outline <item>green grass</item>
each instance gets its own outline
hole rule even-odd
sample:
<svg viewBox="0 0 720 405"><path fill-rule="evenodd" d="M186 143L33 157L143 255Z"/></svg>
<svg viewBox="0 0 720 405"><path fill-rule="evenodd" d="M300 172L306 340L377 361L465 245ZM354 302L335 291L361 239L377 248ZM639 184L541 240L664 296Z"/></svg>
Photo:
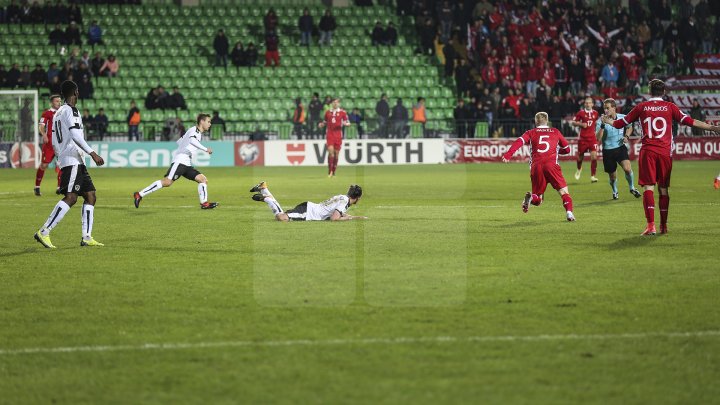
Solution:
<svg viewBox="0 0 720 405"><path fill-rule="evenodd" d="M324 178L324 168L244 168L206 169L211 199L222 203L215 211L199 211L195 184L184 180L143 200L140 210L133 208L131 194L164 174L164 169L141 170L89 169L98 190L94 237L107 245L102 248L80 248L80 206L75 206L51 235L57 250L44 249L31 238L57 202L49 171L41 199L32 195L33 170L0 170L3 237L0 241L0 403L481 403L712 403L720 397L720 280L717 255L720 238L719 193L710 185L719 168L715 162L675 162L671 192L670 235L643 239L644 218L641 201L630 196L621 175L621 200L612 201L604 173L597 184L572 179L573 166L565 165L578 222L566 223L559 196L549 191L544 204L523 215L519 202L530 186L526 164L376 167L340 167L337 179ZM340 223L276 223L266 205L252 201L247 189L263 178L286 210L305 200L318 201L345 191L350 183L361 183L366 195L350 212L371 220Z"/></svg>

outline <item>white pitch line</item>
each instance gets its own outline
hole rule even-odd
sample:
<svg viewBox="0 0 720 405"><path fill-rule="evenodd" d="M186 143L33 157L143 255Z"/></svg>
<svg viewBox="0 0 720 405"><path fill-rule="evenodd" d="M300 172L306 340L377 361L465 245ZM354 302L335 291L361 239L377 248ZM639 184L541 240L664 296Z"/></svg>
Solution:
<svg viewBox="0 0 720 405"><path fill-rule="evenodd" d="M567 340L610 340L660 338L685 338L720 337L720 330L711 330L707 331L683 332L656 332L613 334L589 334L539 335L517 336L510 335L502 336L481 336L459 337L446 336L424 337L372 338L315 340L239 341L180 343L148 343L136 345L112 345L35 348L5 349L0 349L0 356L32 354L42 354L95 352L196 349L243 347L295 347L302 346L309 347L332 346L371 345L424 344L467 343L524 342L558 341Z"/></svg>

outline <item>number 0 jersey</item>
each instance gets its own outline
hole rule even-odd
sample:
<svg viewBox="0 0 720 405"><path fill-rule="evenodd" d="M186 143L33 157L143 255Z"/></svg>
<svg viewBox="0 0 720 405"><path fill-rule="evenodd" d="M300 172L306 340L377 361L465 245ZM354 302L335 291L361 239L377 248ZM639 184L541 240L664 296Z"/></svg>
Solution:
<svg viewBox="0 0 720 405"><path fill-rule="evenodd" d="M642 149L649 150L665 156L672 156L673 142L672 125L674 120L684 125L691 126L694 124L694 120L686 114L682 113L674 103L665 101L660 96L641 103L636 106L624 117L613 122L614 128L621 128L639 120L642 130Z"/></svg>
<svg viewBox="0 0 720 405"><path fill-rule="evenodd" d="M61 169L68 166L79 165L84 165L84 156L83 151L89 154L93 151L84 139L82 120L77 108L64 104L57 110L53 118L52 133L53 139L52 144L58 159L59 166Z"/></svg>

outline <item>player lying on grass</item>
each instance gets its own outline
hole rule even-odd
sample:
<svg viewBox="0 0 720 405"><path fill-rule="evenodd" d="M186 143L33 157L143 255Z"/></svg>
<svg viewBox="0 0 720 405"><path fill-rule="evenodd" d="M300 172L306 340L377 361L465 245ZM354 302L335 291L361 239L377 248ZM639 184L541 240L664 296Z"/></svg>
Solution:
<svg viewBox="0 0 720 405"><path fill-rule="evenodd" d="M192 127L177 141L178 147L173 154L173 160L171 166L166 173L164 178L154 182L141 191L134 193L134 204L137 209L142 199L149 194L159 190L165 187L169 187L181 176L198 183L198 193L201 209L213 209L219 205L215 202L208 202L207 183L207 177L192 166L192 154L199 150L212 154L212 148L206 147L200 143L203 132L207 132L211 126L210 114L199 114L197 118L197 125Z"/></svg>
<svg viewBox="0 0 720 405"><path fill-rule="evenodd" d="M531 149L530 172L532 187L532 192L527 192L522 204L522 212L527 212L530 204L538 206L542 203L544 193L549 182L560 194L566 213L566 220L575 222L572 199L568 191L567 184L563 176L561 168L558 162L558 153L567 155L570 151L570 147L567 141L557 129L548 127L548 114L544 112L538 112L535 116L536 128L527 131L514 142L511 147L502 157L502 161L507 163L515 152L524 145L529 145Z"/></svg>
<svg viewBox="0 0 720 405"><path fill-rule="evenodd" d="M364 216L354 216L347 214L347 210L353 205L357 203L362 196L362 188L358 185L351 185L346 195L337 195L319 204L307 201L300 204L288 211L283 211L277 200L273 197L269 190L266 182L262 181L249 190L255 193L252 197L253 200L266 203L275 216L276 220L286 222L291 220L304 221L317 221L324 220L339 221L357 219L368 219Z"/></svg>
<svg viewBox="0 0 720 405"><path fill-rule="evenodd" d="M596 130L598 139L602 142L603 150L603 164L605 172L609 174L609 181L612 191L612 197L615 201L619 198L616 169L618 164L621 166L625 173L625 177L628 183L630 193L638 199L642 194L634 188L634 175L629 158L628 151L625 143L633 131L632 126L618 129L610 125L604 124L601 120L597 120ZM605 115L615 119L622 119L625 115L616 113L616 100L609 98L603 101Z"/></svg>

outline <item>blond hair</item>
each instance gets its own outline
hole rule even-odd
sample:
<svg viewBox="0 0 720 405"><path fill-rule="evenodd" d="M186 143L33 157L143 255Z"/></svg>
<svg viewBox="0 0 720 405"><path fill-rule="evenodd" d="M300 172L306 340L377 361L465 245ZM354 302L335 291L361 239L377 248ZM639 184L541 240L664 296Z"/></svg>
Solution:
<svg viewBox="0 0 720 405"><path fill-rule="evenodd" d="M537 112L534 119L536 125L543 125L543 124L547 125L549 120L548 115L546 112Z"/></svg>

